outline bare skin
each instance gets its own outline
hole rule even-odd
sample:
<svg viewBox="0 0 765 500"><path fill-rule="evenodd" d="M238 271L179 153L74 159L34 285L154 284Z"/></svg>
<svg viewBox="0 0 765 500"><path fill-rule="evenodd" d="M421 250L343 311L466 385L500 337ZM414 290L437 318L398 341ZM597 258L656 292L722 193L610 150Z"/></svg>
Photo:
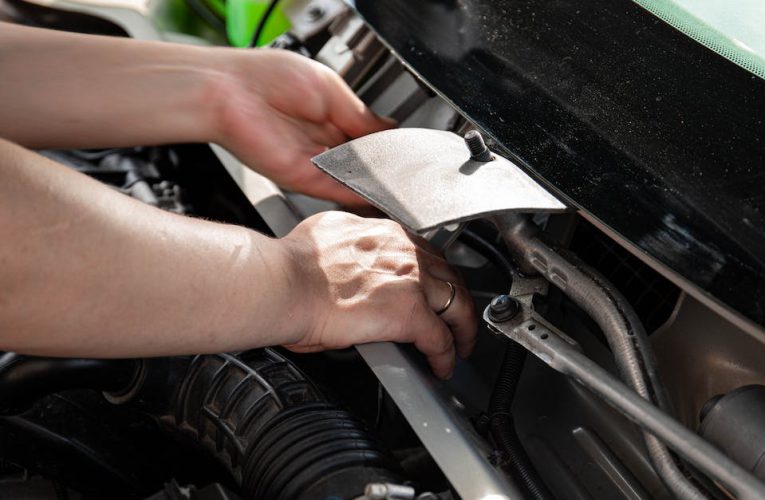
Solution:
<svg viewBox="0 0 765 500"><path fill-rule="evenodd" d="M307 219L285 238L274 240L247 229L173 215L142 204L21 147L108 147L176 142L218 142L248 165L288 188L351 205L360 200L310 165L310 156L346 140L392 126L371 113L331 71L314 62L289 53L190 47L49 32L0 24L0 137L0 143L0 350L59 356L125 357L217 352L280 344L301 352L345 347L359 343L388 340L413 343L426 355L437 376L448 377L453 369L455 351L465 357L474 345L476 328L473 304L458 276L441 257L415 243L396 223L333 212ZM440 317L434 313L449 298L448 280L458 285L454 305Z"/></svg>

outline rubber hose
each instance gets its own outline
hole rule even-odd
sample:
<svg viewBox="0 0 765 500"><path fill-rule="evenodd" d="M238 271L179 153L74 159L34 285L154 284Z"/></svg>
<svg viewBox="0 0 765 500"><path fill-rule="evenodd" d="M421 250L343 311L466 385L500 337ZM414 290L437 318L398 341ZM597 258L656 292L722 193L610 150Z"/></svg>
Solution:
<svg viewBox="0 0 765 500"><path fill-rule="evenodd" d="M534 467L523 446L517 434L512 416L511 409L526 356L526 350L520 344L508 339L501 367L491 395L489 406L489 428L490 434L498 448L502 453L502 459L503 467L517 483L521 484L531 498L538 500L552 499L553 496Z"/></svg>
<svg viewBox="0 0 765 500"><path fill-rule="evenodd" d="M133 360L57 358L28 356L12 353L4 353L0 359L0 414L7 415L19 414L28 409L39 399L45 396L68 389L92 389L102 391L118 391L128 386L136 376L141 361Z"/></svg>
<svg viewBox="0 0 765 500"><path fill-rule="evenodd" d="M351 414L335 407L310 383L294 365L271 349L260 349L239 355L223 354L198 356L194 358L181 382L173 403L171 414L162 419L196 440L223 462L248 498L288 499L337 498L355 498L363 494L365 486L371 482L401 482L397 464L382 452L376 441L371 438L363 423Z"/></svg>

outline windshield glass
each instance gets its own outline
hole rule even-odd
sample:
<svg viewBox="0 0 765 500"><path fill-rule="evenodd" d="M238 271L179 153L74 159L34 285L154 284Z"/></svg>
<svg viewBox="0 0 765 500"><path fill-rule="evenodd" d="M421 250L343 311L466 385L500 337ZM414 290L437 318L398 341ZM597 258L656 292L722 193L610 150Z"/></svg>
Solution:
<svg viewBox="0 0 765 500"><path fill-rule="evenodd" d="M683 33L758 76L765 79L765 1L761 0L633 0L638 4Z"/></svg>

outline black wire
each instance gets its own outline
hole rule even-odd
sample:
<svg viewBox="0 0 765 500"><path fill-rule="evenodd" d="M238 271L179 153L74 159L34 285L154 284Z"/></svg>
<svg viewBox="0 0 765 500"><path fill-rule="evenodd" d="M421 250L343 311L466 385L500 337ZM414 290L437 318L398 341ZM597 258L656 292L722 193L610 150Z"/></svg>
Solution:
<svg viewBox="0 0 765 500"><path fill-rule="evenodd" d="M511 409L526 357L526 349L519 344L507 339L504 357L491 395L488 410L488 419L489 431L497 448L500 452L502 467L508 472L533 500L548 500L554 498L528 456L516 431ZM465 229L458 238L469 247L479 253L505 273L511 282L517 271L514 265L502 252L499 248L473 231Z"/></svg>
<svg viewBox="0 0 765 500"><path fill-rule="evenodd" d="M253 36L250 46L252 48L256 48L264 30L266 24L280 0L271 0L271 1L261 17Z"/></svg>
<svg viewBox="0 0 765 500"><path fill-rule="evenodd" d="M526 451L517 433L511 409L526 357L526 349L511 339L507 339L503 360L490 399L488 413L490 434L501 454L501 465L525 491L531 500L552 500L554 497L535 468Z"/></svg>
<svg viewBox="0 0 765 500"><path fill-rule="evenodd" d="M491 262L505 273L511 281L517 272L514 266L497 247L476 233L466 228L459 236L459 240Z"/></svg>

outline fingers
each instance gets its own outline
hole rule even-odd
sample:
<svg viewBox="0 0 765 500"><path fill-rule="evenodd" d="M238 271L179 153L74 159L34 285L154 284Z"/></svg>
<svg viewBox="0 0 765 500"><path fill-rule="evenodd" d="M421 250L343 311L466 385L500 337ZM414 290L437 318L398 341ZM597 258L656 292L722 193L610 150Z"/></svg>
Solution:
<svg viewBox="0 0 765 500"><path fill-rule="evenodd" d="M331 148L346 142L347 138L346 134L330 123L315 123L308 121L299 121L296 125L311 141L319 145Z"/></svg>
<svg viewBox="0 0 765 500"><path fill-rule="evenodd" d="M457 284L464 285L464 280L460 275L444 258L439 255L428 252L422 248L418 248L418 260L421 268L425 270L433 277L443 281L448 281Z"/></svg>
<svg viewBox="0 0 765 500"><path fill-rule="evenodd" d="M451 295L451 288L446 281L451 282L455 289L455 294L448 308L440 314L439 318L448 326L453 335L454 341L458 355L462 358L469 356L475 346L477 331L477 321L474 303L471 296L465 287L460 284L450 280L437 279L425 271L420 279L424 289L428 304L433 311L439 311L447 304Z"/></svg>
<svg viewBox="0 0 765 500"><path fill-rule="evenodd" d="M372 133L393 128L397 125L394 120L379 117L374 113L360 100L340 77L335 74L330 74L328 83L329 93L329 116L331 123L349 137L354 138L363 136Z"/></svg>
<svg viewBox="0 0 765 500"><path fill-rule="evenodd" d="M416 326L412 332L415 347L425 355L435 375L443 379L451 378L455 364L455 349L452 334L446 324L428 308L426 304L422 303L416 307L415 313L419 319L414 322Z"/></svg>

